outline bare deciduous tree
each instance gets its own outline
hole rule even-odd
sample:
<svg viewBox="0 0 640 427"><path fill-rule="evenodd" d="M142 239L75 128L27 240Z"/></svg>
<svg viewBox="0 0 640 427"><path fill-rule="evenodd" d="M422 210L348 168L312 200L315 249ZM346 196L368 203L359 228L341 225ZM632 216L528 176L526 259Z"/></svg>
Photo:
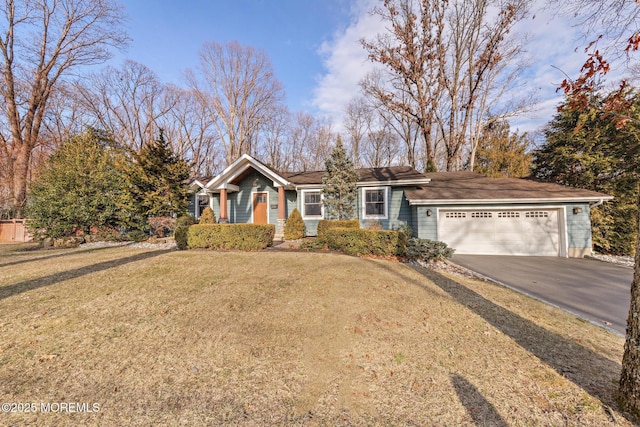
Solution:
<svg viewBox="0 0 640 427"><path fill-rule="evenodd" d="M79 96L79 100L94 118L94 126L107 130L122 144L135 151L139 151L144 144L154 140L157 136L159 127L157 122L174 107L177 102L172 92L166 91L164 86L150 69L142 64L130 60L124 62L121 68L107 67L104 71L92 75L87 79L78 83L77 87Z"/></svg>
<svg viewBox="0 0 640 427"><path fill-rule="evenodd" d="M409 117L416 123L423 141L427 160L427 170L435 170L435 151L432 139L432 133L434 122L434 104L439 97L442 85L438 66L434 66L443 55L442 48L442 39L444 27L444 17L448 0L422 0L415 2L411 0L384 0L383 7L375 7L372 12L389 25L387 33L381 33L373 40L360 40L369 55L370 60L383 64L394 77L392 82L393 90L384 85L374 85L369 88L369 93L377 98L384 105L391 110L398 111ZM408 155L409 166L416 167L416 159L410 149Z"/></svg>
<svg viewBox="0 0 640 427"><path fill-rule="evenodd" d="M491 109L501 103L506 88L512 86L520 68L512 67L522 50L520 45L507 37L514 24L524 16L529 0L385 0L383 6L372 10L390 27L371 41L362 40L363 47L368 51L370 59L383 65L389 76L385 78L372 78L363 81L363 88L368 95L376 99L390 111L401 113L413 121L422 140L425 170L435 170L440 162L437 156L441 152L444 157L443 167L449 170L461 167L463 154L473 156L479 142L479 135L489 114L498 115ZM416 149L407 143L408 163L415 167L417 163ZM513 109L502 115L513 114Z"/></svg>
<svg viewBox="0 0 640 427"><path fill-rule="evenodd" d="M371 122L373 119L373 114L371 106L367 104L365 97L357 97L347 104L345 112L344 126L348 136L348 143L350 147L351 158L356 168L360 167L361 163L361 151L367 129L371 127Z"/></svg>
<svg viewBox="0 0 640 427"><path fill-rule="evenodd" d="M189 162L194 173L203 176L210 176L222 170L225 166L224 153L220 146L217 132L210 118L216 116L207 103L203 103L193 91L170 86L165 89L172 94L171 98L175 100L173 107L159 120L159 126L163 128L174 153Z"/></svg>
<svg viewBox="0 0 640 427"><path fill-rule="evenodd" d="M275 76L269 59L263 51L234 42L223 45L217 43L209 42L202 47L200 54L200 75L188 70L187 76L190 86L203 102L208 103L215 114L212 118L224 147L226 160L229 164L245 153L255 153L261 128L272 116L283 99L282 86Z"/></svg>
<svg viewBox="0 0 640 427"><path fill-rule="evenodd" d="M123 19L121 8L112 0L4 0L0 5L0 94L6 106L2 120L0 140L0 158L4 163L1 167L6 170L10 186L10 202L19 217L26 197L27 181L32 150L36 146L50 98L59 83L73 70L83 66L104 62L110 57L109 48L127 43L126 35L121 26Z"/></svg>

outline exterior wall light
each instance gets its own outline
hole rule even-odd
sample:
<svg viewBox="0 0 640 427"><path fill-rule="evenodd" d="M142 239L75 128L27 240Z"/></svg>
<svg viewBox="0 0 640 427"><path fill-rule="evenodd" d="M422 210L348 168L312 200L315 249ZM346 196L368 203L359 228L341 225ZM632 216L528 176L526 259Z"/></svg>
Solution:
<svg viewBox="0 0 640 427"><path fill-rule="evenodd" d="M573 214L575 215L579 214L583 212L583 209L580 207L574 207L573 210Z"/></svg>
<svg viewBox="0 0 640 427"><path fill-rule="evenodd" d="M426 216L430 216L432 215L432 211L431 209L427 209L426 212Z"/></svg>

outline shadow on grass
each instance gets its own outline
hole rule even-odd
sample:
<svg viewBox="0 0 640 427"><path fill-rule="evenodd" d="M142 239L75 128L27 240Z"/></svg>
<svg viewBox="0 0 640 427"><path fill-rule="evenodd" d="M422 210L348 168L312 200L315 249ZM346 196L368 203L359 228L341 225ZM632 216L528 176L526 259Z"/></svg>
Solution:
<svg viewBox="0 0 640 427"><path fill-rule="evenodd" d="M35 279L25 281L6 286L0 287L0 300L42 287L53 285L62 281L73 279L89 274L121 266L126 264L151 258L162 255L172 250L156 250L142 253L122 258L106 261L77 268L72 270L64 271Z"/></svg>
<svg viewBox="0 0 640 427"><path fill-rule="evenodd" d="M73 255L78 254L84 254L84 253L107 249L112 247L104 246L106 247L97 247L85 249L80 251L71 249L59 249L66 252L47 255L25 259L13 261L6 263L0 263L0 268L38 261L51 259ZM12 253L11 256L26 255L32 255L34 254L16 253ZM41 249L42 251L46 251L45 249Z"/></svg>
<svg viewBox="0 0 640 427"><path fill-rule="evenodd" d="M473 384L463 377L454 373L451 377L452 384L461 402L474 423L479 426L484 426L488 425L498 427L506 427L509 426L496 410L494 406L488 401L484 397Z"/></svg>
<svg viewBox="0 0 640 427"><path fill-rule="evenodd" d="M608 406L617 407L615 400L616 387L621 369L621 364L612 361L570 339L550 331L487 299L463 285L434 271L418 267L413 267L416 271L425 276L457 301L479 316L557 372Z"/></svg>

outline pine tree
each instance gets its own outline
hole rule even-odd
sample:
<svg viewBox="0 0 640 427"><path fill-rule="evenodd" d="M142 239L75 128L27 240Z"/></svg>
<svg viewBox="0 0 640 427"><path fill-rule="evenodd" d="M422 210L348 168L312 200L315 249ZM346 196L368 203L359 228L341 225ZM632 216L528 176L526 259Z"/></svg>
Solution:
<svg viewBox="0 0 640 427"><path fill-rule="evenodd" d="M131 195L143 217L178 216L186 212L187 206L187 193L188 189L185 182L190 176L189 167L186 162L173 153L164 137L164 133L161 128L158 139L143 146L139 152L134 154L135 166L129 169L129 178L131 186Z"/></svg>
<svg viewBox="0 0 640 427"><path fill-rule="evenodd" d="M343 146L341 137L338 135L335 146L325 164L326 170L322 178L323 184L323 201L326 216L330 219L336 219L340 220L351 219L354 217L357 195L356 184L359 177Z"/></svg>
<svg viewBox="0 0 640 427"><path fill-rule="evenodd" d="M68 236L80 231L88 234L93 229L135 228L135 209L127 197L126 180L117 164L127 161L123 151L116 148L112 139L103 132L93 129L89 129L83 133L71 137L52 155L48 168L32 183L28 199L27 209L29 227L34 234L45 237L59 237Z"/></svg>
<svg viewBox="0 0 640 427"><path fill-rule="evenodd" d="M482 131L482 142L477 149L474 171L478 172L489 177L512 177L517 178L529 176L531 167L531 155L529 149L533 145L531 140L527 134L519 134L516 132L511 132L509 124L506 120L500 120L493 123Z"/></svg>
<svg viewBox="0 0 640 427"><path fill-rule="evenodd" d="M639 179L637 171L640 163L640 146L636 125L629 125L619 129L616 123L617 117L605 111L608 96L599 95L592 98L587 106L572 108L570 104L557 113L545 130L546 142L534 154L533 176L538 179L597 191L614 196L614 199L596 208L591 211L592 233L594 249L599 252L627 255L633 253L636 236L635 221L637 210L636 204ZM635 98L634 107L626 113L636 121L640 118L635 106L640 104L637 93L630 93L631 99Z"/></svg>

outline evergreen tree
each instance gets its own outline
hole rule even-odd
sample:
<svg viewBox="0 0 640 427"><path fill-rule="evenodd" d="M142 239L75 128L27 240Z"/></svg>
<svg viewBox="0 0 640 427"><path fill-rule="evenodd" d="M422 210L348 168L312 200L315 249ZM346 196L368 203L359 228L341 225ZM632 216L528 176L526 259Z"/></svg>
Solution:
<svg viewBox="0 0 640 427"><path fill-rule="evenodd" d="M527 134L519 134L516 132L511 132L509 124L506 120L500 120L493 123L482 131L482 144L479 145L476 155L476 162L473 170L489 177L522 177L529 176L531 167L531 155L529 151L532 143Z"/></svg>
<svg viewBox="0 0 640 427"><path fill-rule="evenodd" d="M634 222L637 211L636 201L638 192L638 174L640 163L640 115L637 108L640 104L637 93L631 91L628 96L634 98L627 115L635 120L622 128L618 128L617 123L618 117L606 112L607 96L595 96L589 101L589 105L578 108L565 107L558 112L545 130L546 142L534 154L533 176L539 179L565 185L583 188L613 195L614 199L591 211L593 244L596 251L617 254L630 254L634 252L634 244L636 236Z"/></svg>
<svg viewBox="0 0 640 427"><path fill-rule="evenodd" d="M98 229L128 227L135 225L135 209L129 202L127 195L126 180L117 164L127 161L123 151L114 147L114 142L104 133L92 128L83 133L73 136L60 147L51 157L49 165L31 186L27 204L28 224L33 234L44 237L57 237L68 236L80 231L88 234L94 227Z"/></svg>
<svg viewBox="0 0 640 427"><path fill-rule="evenodd" d="M162 128L158 139L143 146L139 152L133 155L135 163L128 171L132 201L138 206L139 213L146 217L151 217L181 215L187 211L187 195L188 189L184 182L190 177L190 169L187 163L172 152L164 136Z"/></svg>
<svg viewBox="0 0 640 427"><path fill-rule="evenodd" d="M356 184L359 177L343 146L341 138L338 134L336 145L332 151L329 158L325 161L326 170L322 178L323 184L323 201L326 216L330 219L339 219L337 220L351 219L354 217L357 195Z"/></svg>

